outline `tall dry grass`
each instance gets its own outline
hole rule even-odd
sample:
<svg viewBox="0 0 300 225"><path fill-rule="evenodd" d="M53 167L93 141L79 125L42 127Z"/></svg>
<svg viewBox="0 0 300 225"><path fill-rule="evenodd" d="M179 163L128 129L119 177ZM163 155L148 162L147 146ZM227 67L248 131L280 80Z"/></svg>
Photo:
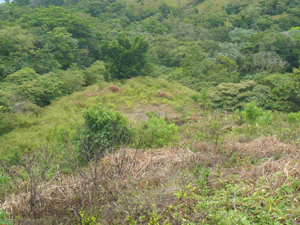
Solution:
<svg viewBox="0 0 300 225"><path fill-rule="evenodd" d="M138 220L143 216L140 220L141 224L146 223L152 212L164 213L170 205L175 203L177 199L174 193L185 189L187 185L191 183L195 186L195 178L189 172L196 166L200 164L211 169L212 173L207 180L212 190L220 188L223 182L231 179L234 174L234 182L238 184L245 180L254 187L264 177L268 180L263 187L271 194L277 192L283 184L290 182L291 177L296 178L300 176L300 169L299 148L295 145L282 143L274 137L260 137L248 143L240 143L233 141L225 141L224 146L224 152L220 152L216 146L205 143L195 143L199 148L194 153L187 148L172 148L141 150L123 148L100 159L97 166L92 163L86 168L70 176L64 176L58 166L56 175L50 180L39 183L35 190L36 195L33 209L29 201L31 195L29 182L21 182L17 188L20 193L4 197L2 207L18 225L30 219L33 225L37 223L46 224L51 221L55 224L61 222L68 224L80 223L79 211L91 212L91 209L104 207L99 224L126 224L129 216ZM233 154L241 159L246 159L250 157L262 159L259 163L254 164L246 161L244 165L235 164L230 167L226 166L231 162ZM190 221L197 221L208 216L204 213L195 213L189 216ZM169 220L173 225L179 222L169 212ZM182 204L195 205L192 199L185 199ZM251 191L247 194L251 196ZM257 191L253 188L252 192ZM181 209L172 209L175 211Z"/></svg>

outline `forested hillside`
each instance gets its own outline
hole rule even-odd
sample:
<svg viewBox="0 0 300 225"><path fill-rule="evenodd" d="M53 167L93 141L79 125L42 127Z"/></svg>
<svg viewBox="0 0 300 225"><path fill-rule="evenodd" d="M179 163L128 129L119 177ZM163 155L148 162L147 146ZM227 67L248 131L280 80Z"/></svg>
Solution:
<svg viewBox="0 0 300 225"><path fill-rule="evenodd" d="M300 0L292 0L128 0L8 0L0 6L0 162L2 174L0 174L0 199L7 214L0 212L0 223L31 221L36 224L97 224L295 224L300 221L299 180L300 169L298 164L300 108Z"/></svg>
<svg viewBox="0 0 300 225"><path fill-rule="evenodd" d="M210 90L214 108L239 109L247 102L254 100L263 108L287 111L299 111L298 75L300 42L299 1L262 1L258 2L244 1L221 2L213 1L152 1L144 0L136 2L116 1L102 1L17 1L1 4L0 9L0 53L1 60L0 77L1 105L10 108L21 102L29 101L40 107L47 106L52 100L81 89L84 86L93 84L102 79L108 80L128 78L138 76L161 77L171 82L178 82L200 92L204 87ZM247 91L251 97L239 99L231 90L232 100L220 101L228 98L221 94L223 90L232 88ZM241 82L248 82L245 88Z"/></svg>

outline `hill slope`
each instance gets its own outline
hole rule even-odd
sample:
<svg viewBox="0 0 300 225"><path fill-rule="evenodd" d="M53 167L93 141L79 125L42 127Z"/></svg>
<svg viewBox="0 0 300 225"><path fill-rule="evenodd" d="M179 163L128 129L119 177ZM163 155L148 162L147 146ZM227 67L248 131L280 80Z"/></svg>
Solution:
<svg viewBox="0 0 300 225"><path fill-rule="evenodd" d="M167 81L162 79L140 78L133 78L122 84L117 82L118 86L107 83L101 83L100 87L95 85L87 87L81 92L76 92L68 96L63 97L45 108L36 116L31 114L25 115L19 114L17 118L18 124L16 129L0 138L0 154L4 157L11 149L32 150L47 145L51 145L54 138L55 132L59 126L66 126L76 119L81 121L81 112L83 108L89 107L95 104L101 103L108 108L120 111L131 119L137 121L142 119L147 120L146 112L153 111L159 114L163 117L179 117L183 114L188 115L192 115L199 110L199 106L190 98L194 95L198 95L197 92L178 84L172 84Z"/></svg>

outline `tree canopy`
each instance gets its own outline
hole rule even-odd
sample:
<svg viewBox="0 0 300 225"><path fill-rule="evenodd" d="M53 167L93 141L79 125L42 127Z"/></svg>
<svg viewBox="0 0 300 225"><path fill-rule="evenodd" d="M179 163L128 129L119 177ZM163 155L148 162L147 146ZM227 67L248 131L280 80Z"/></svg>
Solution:
<svg viewBox="0 0 300 225"><path fill-rule="evenodd" d="M208 13L201 7L207 2L199 1L179 2L170 4L166 1L155 1L147 0L134 2L117 0L63 0L15 0L0 5L0 89L6 96L19 95L11 99L18 101L23 97L40 105L48 105L51 100L81 89L84 85L91 85L105 80L125 79L141 75L162 78L185 85L198 91L204 88L214 97L214 88L221 84L225 87L252 80L259 89L264 86L267 91L264 97L271 103L273 109L291 111L299 110L294 105L298 105L297 83L295 71L299 68L300 38L300 2L289 0L264 0L257 3L246 1L231 1L224 3L220 9ZM25 88L24 84L14 82L13 76L21 77L22 73L35 74L36 78L26 82L28 89L38 84L43 77L49 79L59 91L40 98L33 97L33 88L30 95L20 91L16 91L8 87ZM290 83L289 89L281 86L285 83ZM289 106L281 101L292 102ZM233 104L232 109L239 107ZM247 101L241 97L240 101Z"/></svg>
<svg viewBox="0 0 300 225"><path fill-rule="evenodd" d="M121 79L135 77L139 75L141 71L145 66L147 62L146 58L149 47L149 43L145 37L138 36L134 37L133 42L124 34L119 35L121 36L116 37L116 41L115 41L110 44L108 42L104 42L101 47L102 53L105 57L107 61L108 67L108 74L109 78L114 79Z"/></svg>

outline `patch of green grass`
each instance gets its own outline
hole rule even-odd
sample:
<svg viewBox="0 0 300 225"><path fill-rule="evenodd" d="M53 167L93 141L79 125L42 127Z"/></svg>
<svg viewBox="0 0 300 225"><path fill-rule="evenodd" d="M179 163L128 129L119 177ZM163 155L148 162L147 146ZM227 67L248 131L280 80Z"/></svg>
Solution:
<svg viewBox="0 0 300 225"><path fill-rule="evenodd" d="M107 88L110 84L104 82L97 85L89 86L82 92L76 92L70 95L65 96L42 109L39 115L29 114L17 114L17 120L18 124L16 129L9 133L0 137L0 157L9 153L9 147L16 147L20 149L25 149L31 151L39 147L48 145L51 146L54 144L54 134L59 126L66 126L73 121L82 119L81 112L83 108L89 107L100 102L109 109L116 110L123 112L133 111L138 107L145 107L149 104L158 103L167 105L173 107L175 112L176 108L181 107L191 112L197 111L193 107L194 101L190 98L197 92L178 84L172 84L163 79L155 79L144 77L140 77L127 80L120 87L120 91L114 92Z"/></svg>

